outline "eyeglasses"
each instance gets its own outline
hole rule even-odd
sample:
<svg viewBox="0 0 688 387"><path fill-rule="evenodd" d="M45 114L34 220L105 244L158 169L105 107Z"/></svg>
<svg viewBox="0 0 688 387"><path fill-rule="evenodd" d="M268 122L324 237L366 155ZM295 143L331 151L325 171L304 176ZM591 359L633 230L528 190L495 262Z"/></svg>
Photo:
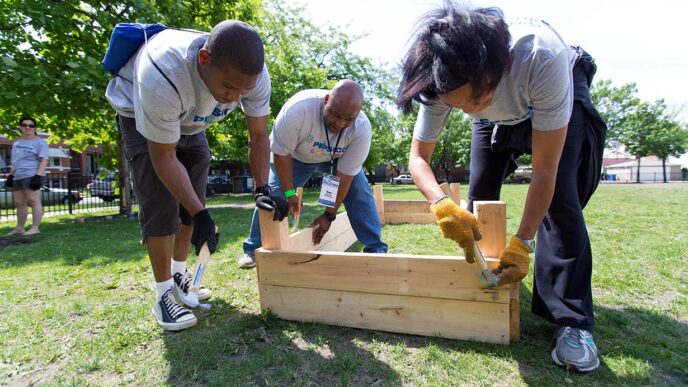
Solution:
<svg viewBox="0 0 688 387"><path fill-rule="evenodd" d="M20 127L34 128L37 126L34 124L21 124Z"/></svg>

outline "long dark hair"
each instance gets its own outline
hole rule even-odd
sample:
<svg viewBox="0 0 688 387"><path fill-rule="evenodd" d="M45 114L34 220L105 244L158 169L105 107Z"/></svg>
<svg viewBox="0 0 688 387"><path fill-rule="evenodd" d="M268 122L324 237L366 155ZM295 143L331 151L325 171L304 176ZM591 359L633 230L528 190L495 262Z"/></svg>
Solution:
<svg viewBox="0 0 688 387"><path fill-rule="evenodd" d="M439 94L445 93L470 83L473 91L472 97L476 98L496 88L503 75L511 66L510 42L511 37L500 8L471 8L446 0L443 6L426 14L419 20L414 40L402 63L402 77L397 96L397 104L404 114L411 113L413 101L424 103L421 97L432 99Z"/></svg>

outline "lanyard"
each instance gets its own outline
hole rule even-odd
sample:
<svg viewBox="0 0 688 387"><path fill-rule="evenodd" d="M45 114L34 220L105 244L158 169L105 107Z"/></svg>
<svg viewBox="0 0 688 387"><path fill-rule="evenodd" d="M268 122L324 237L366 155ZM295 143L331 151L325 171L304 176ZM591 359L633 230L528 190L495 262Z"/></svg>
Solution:
<svg viewBox="0 0 688 387"><path fill-rule="evenodd" d="M344 129L342 129L339 133L336 143L334 148L332 148L331 159L331 170L330 174L334 174L333 170L334 166L334 155L336 154L336 150L340 141ZM328 146L328 148L331 148L329 137L329 134L327 128L325 127L326 138Z"/></svg>

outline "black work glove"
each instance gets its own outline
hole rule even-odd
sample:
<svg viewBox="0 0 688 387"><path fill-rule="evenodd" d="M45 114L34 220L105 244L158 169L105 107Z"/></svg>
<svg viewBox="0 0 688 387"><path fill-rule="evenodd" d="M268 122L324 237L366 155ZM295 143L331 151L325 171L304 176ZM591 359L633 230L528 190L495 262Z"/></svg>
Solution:
<svg viewBox="0 0 688 387"><path fill-rule="evenodd" d="M40 189L42 185L42 176L38 175L34 175L31 179L29 183L29 188L34 191Z"/></svg>
<svg viewBox="0 0 688 387"><path fill-rule="evenodd" d="M256 207L263 210L270 211L274 211L273 220L278 221L282 221L289 213L289 204L283 197L270 194L270 188L267 186L263 186L256 189L255 195Z"/></svg>
<svg viewBox="0 0 688 387"><path fill-rule="evenodd" d="M191 240L195 247L196 254L199 255L202 246L207 241L209 250L211 254L215 252L219 239L219 234L216 230L216 227L206 208L193 216L194 226Z"/></svg>
<svg viewBox="0 0 688 387"><path fill-rule="evenodd" d="M14 177L13 175L8 175L5 184L6 188L11 188L13 187Z"/></svg>

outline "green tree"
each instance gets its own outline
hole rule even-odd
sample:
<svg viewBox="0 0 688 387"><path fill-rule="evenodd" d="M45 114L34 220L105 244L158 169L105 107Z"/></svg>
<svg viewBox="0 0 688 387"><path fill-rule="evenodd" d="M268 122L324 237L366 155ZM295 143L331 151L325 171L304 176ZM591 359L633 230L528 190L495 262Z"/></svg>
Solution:
<svg viewBox="0 0 688 387"><path fill-rule="evenodd" d="M433 170L441 169L445 174L445 179L449 182L449 175L451 171L457 164L462 165L468 165L470 158L470 151L472 122L471 117L455 109L450 115L437 143L430 163Z"/></svg>
<svg viewBox="0 0 688 387"><path fill-rule="evenodd" d="M667 183L666 166L666 162L669 157L679 157L688 151L688 130L681 123L670 118L663 114L657 119L656 123L646 139L647 146L649 149L649 153L657 157L662 160L663 182Z"/></svg>
<svg viewBox="0 0 688 387"><path fill-rule="evenodd" d="M408 166L410 149L417 110L416 108L414 113L407 115L398 115L394 117L392 133L393 140L387 146L384 150L384 155L383 162L389 165L396 174L400 174L402 169Z"/></svg>
<svg viewBox="0 0 688 387"><path fill-rule="evenodd" d="M636 157L638 164L636 178L636 182L640 183L641 158L653 155L653 152L660 140L657 134L661 132L662 120L665 109L663 100L659 100L654 103L641 102L635 111L629 114L624 118L624 122L619 135L619 140L625 147L627 152Z"/></svg>
<svg viewBox="0 0 688 387"><path fill-rule="evenodd" d="M642 101L636 96L637 88L635 83L628 83L618 87L613 85L610 80L601 80L594 84L591 90L591 97L593 104L597 109L607 125L608 129L606 140L606 146L613 146L619 143L628 115L636 111Z"/></svg>
<svg viewBox="0 0 688 387"><path fill-rule="evenodd" d="M207 31L217 22L229 18L236 18L252 22L258 19L261 9L259 0L199 1L160 0L153 2L135 0L115 1L89 0L5 0L0 5L0 60L5 65L0 68L0 87L0 131L9 134L20 115L26 113L37 116L41 122L41 127L61 138L67 139L67 143L78 151L89 145L104 144L109 148L116 144L118 135L114 128L114 113L103 96L110 77L100 64L115 24L122 21L155 22Z"/></svg>

